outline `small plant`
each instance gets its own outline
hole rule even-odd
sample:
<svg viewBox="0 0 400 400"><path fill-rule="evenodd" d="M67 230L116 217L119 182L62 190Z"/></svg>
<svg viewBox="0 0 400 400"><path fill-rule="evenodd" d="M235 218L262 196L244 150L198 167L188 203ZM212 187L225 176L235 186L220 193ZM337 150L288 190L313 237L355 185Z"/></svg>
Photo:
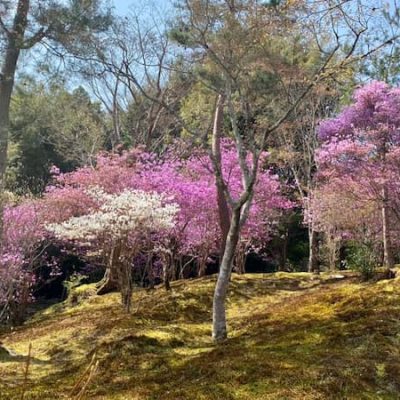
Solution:
<svg viewBox="0 0 400 400"><path fill-rule="evenodd" d="M71 293L71 290L81 285L87 278L87 277L88 276L77 273L75 273L71 275L69 279L63 282L63 286L64 286L66 290L68 295Z"/></svg>
<svg viewBox="0 0 400 400"><path fill-rule="evenodd" d="M75 304L78 303L79 297L79 295L76 290L78 287L82 286L83 282L87 279L87 276L82 274L76 273L75 273L71 275L69 279L63 282L63 285L66 293L66 297L71 304Z"/></svg>
<svg viewBox="0 0 400 400"><path fill-rule="evenodd" d="M364 280L370 280L374 275L377 265L379 265L379 261L371 243L363 243L361 244L356 244L352 247L351 247L349 256L347 258L348 265L350 269L360 272Z"/></svg>

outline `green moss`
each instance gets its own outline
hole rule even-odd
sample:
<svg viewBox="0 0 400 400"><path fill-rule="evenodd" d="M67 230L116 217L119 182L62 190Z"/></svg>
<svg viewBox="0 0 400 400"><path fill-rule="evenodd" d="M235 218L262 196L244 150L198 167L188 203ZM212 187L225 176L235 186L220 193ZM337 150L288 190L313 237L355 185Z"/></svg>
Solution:
<svg viewBox="0 0 400 400"><path fill-rule="evenodd" d="M343 280L335 280L327 273L315 278L308 274L277 273L269 275L235 275L231 281L228 314L230 341L216 347L211 340L211 306L215 277L173 283L173 291L168 293L161 288L151 291L139 290L133 294L133 314L127 315L120 307L118 294L99 296L93 295L92 287L76 288L78 294L84 294L74 306L68 301L44 311L24 326L9 334L3 334L0 339L6 346L21 355L25 355L31 342L33 361L30 369L27 399L66 399L71 389L88 366L94 354L99 361L98 371L88 387L86 399L161 399L165 400L196 399L258 400L267 399L398 399L400 384L400 279L363 284L351 273ZM19 360L0 361L0 399L19 399L25 357Z"/></svg>

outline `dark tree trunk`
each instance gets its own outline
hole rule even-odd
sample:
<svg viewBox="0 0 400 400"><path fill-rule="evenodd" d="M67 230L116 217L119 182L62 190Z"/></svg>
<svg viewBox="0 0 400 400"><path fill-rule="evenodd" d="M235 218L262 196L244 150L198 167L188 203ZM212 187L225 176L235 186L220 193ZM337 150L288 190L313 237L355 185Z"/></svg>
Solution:
<svg viewBox="0 0 400 400"><path fill-rule="evenodd" d="M170 291L171 289L170 279L169 274L169 268L168 264L164 264L163 269L163 279L165 290Z"/></svg>
<svg viewBox="0 0 400 400"><path fill-rule="evenodd" d="M148 289L154 289L155 285L155 280L153 266L153 261L152 256L153 258L152 254L148 259L146 265L146 273L148 280Z"/></svg>
<svg viewBox="0 0 400 400"><path fill-rule="evenodd" d="M346 269L346 247L342 244L341 243L339 250L339 266L340 270Z"/></svg>
<svg viewBox="0 0 400 400"><path fill-rule="evenodd" d="M130 313L131 306L132 288L133 290L132 281L132 265L128 262L121 262L118 266L118 272L119 282L121 297L122 304L126 312Z"/></svg>
<svg viewBox="0 0 400 400"><path fill-rule="evenodd" d="M239 274L245 274L246 270L246 245L241 246L240 243L237 247L236 253L234 261L234 271Z"/></svg>
<svg viewBox="0 0 400 400"><path fill-rule="evenodd" d="M20 47L23 42L27 25L27 20L30 4L29 0L19 0L16 11L12 27L8 32L4 33L6 37L6 47L3 62L0 73L0 237L2 236L3 228L3 207L5 184L5 175L7 164L7 155L9 135L9 122L11 97L14 85L14 82L18 59L20 54Z"/></svg>
<svg viewBox="0 0 400 400"><path fill-rule="evenodd" d="M318 274L320 272L318 255L319 247L317 233L311 227L309 230L309 253L308 272L312 273L316 273Z"/></svg>
<svg viewBox="0 0 400 400"><path fill-rule="evenodd" d="M279 271L286 271L287 256L288 252L288 241L289 236L288 234L288 230L286 229L284 233L283 241L282 245L281 258L280 262Z"/></svg>
<svg viewBox="0 0 400 400"><path fill-rule="evenodd" d="M163 266L163 272L162 270L163 276L163 280L164 286L167 291L169 291L171 290L170 279L170 266L171 262L170 260L170 256L167 254L164 259Z"/></svg>
<svg viewBox="0 0 400 400"><path fill-rule="evenodd" d="M389 212L388 201L388 191L386 185L382 190L382 226L384 258L383 263L386 268L389 269L393 268L394 263L391 245L391 239L389 219L388 210Z"/></svg>

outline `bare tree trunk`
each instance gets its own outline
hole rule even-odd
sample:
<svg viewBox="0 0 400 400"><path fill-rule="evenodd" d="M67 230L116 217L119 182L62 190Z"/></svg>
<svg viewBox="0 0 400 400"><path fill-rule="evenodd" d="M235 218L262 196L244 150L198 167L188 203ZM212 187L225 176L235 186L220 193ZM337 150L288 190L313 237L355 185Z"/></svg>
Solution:
<svg viewBox="0 0 400 400"><path fill-rule="evenodd" d="M120 290L121 296L122 304L126 312L130 312L131 305L132 289L133 289L132 282L132 267L130 263L126 260L123 262L119 263L118 268L118 273Z"/></svg>
<svg viewBox="0 0 400 400"><path fill-rule="evenodd" d="M119 79L116 79L116 81L112 94L113 103L112 104L112 113L113 131L112 148L114 149L117 145L121 143L120 122L119 112L118 95Z"/></svg>
<svg viewBox="0 0 400 400"><path fill-rule="evenodd" d="M158 106L158 108L155 116L151 118L151 120L149 128L148 128L146 137L145 142L145 146L146 150L150 151L151 150L152 142L154 138L153 136L155 131L157 127L162 114L163 108L162 106Z"/></svg>
<svg viewBox="0 0 400 400"><path fill-rule="evenodd" d="M328 249L328 258L329 270L333 272L336 271L337 267L338 254L340 247L340 242L337 238L334 233L332 233L327 235L326 241Z"/></svg>
<svg viewBox="0 0 400 400"><path fill-rule="evenodd" d="M245 271L246 263L246 254L247 244L238 244L234 260L234 269L236 273L241 274L245 274L246 270Z"/></svg>
<svg viewBox="0 0 400 400"><path fill-rule="evenodd" d="M230 227L227 238L225 249L222 260L215 289L213 303L213 330L212 335L215 342L219 342L225 340L227 337L226 312L225 305L230 278L237 245L239 240L240 230L240 223L241 207L238 207L232 210L232 216L230 222Z"/></svg>
<svg viewBox="0 0 400 400"><path fill-rule="evenodd" d="M319 273L318 250L318 244L317 235L313 228L309 226L309 255L308 268L308 272L313 273L311 272L318 273Z"/></svg>
<svg viewBox="0 0 400 400"><path fill-rule="evenodd" d="M198 277L204 277L206 273L207 266L208 252L199 257L198 262Z"/></svg>
<svg viewBox="0 0 400 400"><path fill-rule="evenodd" d="M171 290L170 279L170 259L169 255L166 255L164 259L163 266L163 278L164 286L167 291L169 291Z"/></svg>
<svg viewBox="0 0 400 400"><path fill-rule="evenodd" d="M220 261L224 253L227 237L229 231L230 221L230 212L228 204L224 194L224 190L218 182L216 179L217 195L217 201L219 217L219 223L221 232L220 255ZM222 128L224 107L224 97L221 95L219 95L217 100L214 118L213 130L213 134L212 149L213 157L217 159L219 164L221 162L221 154L220 141Z"/></svg>
<svg viewBox="0 0 400 400"><path fill-rule="evenodd" d="M281 259L280 265L279 267L279 271L286 271L286 266L288 255L288 242L289 242L288 238L289 238L288 230L286 227L284 234L282 246Z"/></svg>
<svg viewBox="0 0 400 400"><path fill-rule="evenodd" d="M20 54L20 45L23 41L27 24L27 20L30 4L29 0L19 0L17 7L12 29L4 33L7 39L3 62L0 74L0 239L3 232L3 216L5 181L5 175L7 164L7 157L9 133L9 122L11 97L14 85L14 82L18 59Z"/></svg>
<svg viewBox="0 0 400 400"><path fill-rule="evenodd" d="M148 289L154 289L155 285L154 273L153 266L153 256L151 255L148 259L146 263L146 272L148 280Z"/></svg>
<svg viewBox="0 0 400 400"><path fill-rule="evenodd" d="M115 290L118 289L118 277L117 264L119 261L120 254L117 248L113 248L109 257L108 263L105 274L102 280L99 285L97 292L98 295L103 295Z"/></svg>
<svg viewBox="0 0 400 400"><path fill-rule="evenodd" d="M109 262L104 279L104 284L99 289L97 293L99 294L103 294L107 293L107 289L113 285L117 286L121 295L121 302L124 308L128 312L130 312L132 291L133 288L132 283L132 267L131 262L132 258L123 256L125 254L122 242L118 242L113 248L111 252Z"/></svg>
<svg viewBox="0 0 400 400"><path fill-rule="evenodd" d="M115 248L115 269L117 274L119 290L121 295L121 301L124 308L126 312L130 313L131 304L131 300L133 287L132 282L132 266L131 262L132 258L124 256L126 253L123 243L119 243Z"/></svg>
<svg viewBox="0 0 400 400"><path fill-rule="evenodd" d="M388 204L388 193L387 188L385 185L382 191L382 230L383 238L384 260L384 266L388 269L393 268L394 263L391 245L391 239L388 213L389 209Z"/></svg>
<svg viewBox="0 0 400 400"><path fill-rule="evenodd" d="M346 247L341 242L339 249L339 264L340 270L342 270L346 269L347 266L346 261Z"/></svg>

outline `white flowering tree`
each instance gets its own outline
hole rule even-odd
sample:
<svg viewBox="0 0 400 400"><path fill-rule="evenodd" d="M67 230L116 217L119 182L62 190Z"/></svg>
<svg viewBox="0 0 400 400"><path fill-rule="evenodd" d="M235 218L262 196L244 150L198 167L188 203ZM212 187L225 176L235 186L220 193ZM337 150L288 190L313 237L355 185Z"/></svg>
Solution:
<svg viewBox="0 0 400 400"><path fill-rule="evenodd" d="M157 235L161 235L173 227L179 209L177 205L168 203L166 198L160 194L134 190L127 190L118 194L106 194L99 188L93 188L87 193L95 199L99 206L90 213L83 216L73 217L63 223L47 225L47 229L60 239L73 241L83 246L96 249L98 256L98 250L108 257L107 273L116 278L121 295L123 307L129 312L131 303L132 285L131 275L133 258Z"/></svg>

